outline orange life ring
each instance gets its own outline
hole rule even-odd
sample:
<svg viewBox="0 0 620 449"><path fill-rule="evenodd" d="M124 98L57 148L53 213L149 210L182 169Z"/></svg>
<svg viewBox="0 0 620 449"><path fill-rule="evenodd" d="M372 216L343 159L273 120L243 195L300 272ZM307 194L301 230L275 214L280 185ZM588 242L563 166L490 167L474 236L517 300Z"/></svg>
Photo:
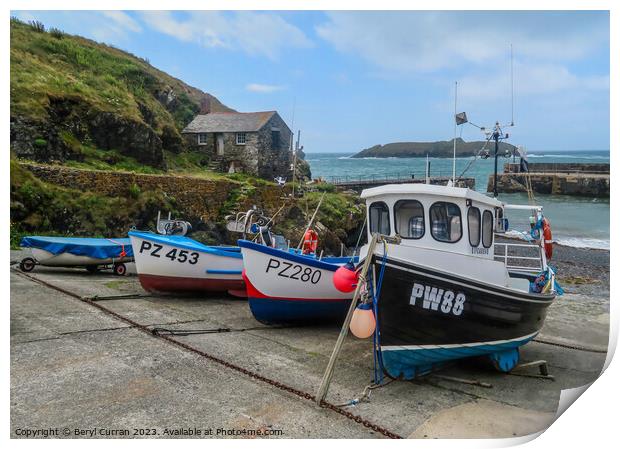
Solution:
<svg viewBox="0 0 620 449"><path fill-rule="evenodd" d="M309 229L304 235L304 239L302 249L303 254L315 253L317 249L318 245L318 233L312 229Z"/></svg>
<svg viewBox="0 0 620 449"><path fill-rule="evenodd" d="M551 228L549 220L547 218L543 218L543 234L545 254L547 259L551 259L553 252L553 244Z"/></svg>

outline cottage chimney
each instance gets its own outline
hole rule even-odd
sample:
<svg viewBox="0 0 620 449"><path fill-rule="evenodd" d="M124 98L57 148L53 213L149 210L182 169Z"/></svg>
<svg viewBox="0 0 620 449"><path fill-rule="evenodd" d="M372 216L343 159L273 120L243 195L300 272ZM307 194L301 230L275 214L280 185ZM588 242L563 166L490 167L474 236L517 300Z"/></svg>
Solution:
<svg viewBox="0 0 620 449"><path fill-rule="evenodd" d="M201 100L200 107L200 112L198 112L202 115L211 113L211 102L210 97L206 96L205 94Z"/></svg>

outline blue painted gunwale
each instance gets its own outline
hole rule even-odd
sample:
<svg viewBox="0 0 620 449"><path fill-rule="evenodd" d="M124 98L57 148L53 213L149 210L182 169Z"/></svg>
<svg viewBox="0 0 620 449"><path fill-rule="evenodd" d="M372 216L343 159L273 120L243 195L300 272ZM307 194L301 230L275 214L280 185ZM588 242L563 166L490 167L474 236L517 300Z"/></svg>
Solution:
<svg viewBox="0 0 620 449"><path fill-rule="evenodd" d="M317 260L316 255L305 255L297 254L274 248L269 247L249 241L240 239L238 242L239 247L254 250L262 253L294 262L325 270L334 272L343 264L351 260L350 258L344 257L326 257L321 260ZM357 262L358 258L356 256L353 262Z"/></svg>
<svg viewBox="0 0 620 449"><path fill-rule="evenodd" d="M172 235L170 236L157 234L149 232L137 231L129 231L128 235L133 237L140 238L153 242L164 244L193 251L197 251L218 256L242 259L239 247L229 246L224 246L220 247L214 246L208 246L190 238L185 236Z"/></svg>

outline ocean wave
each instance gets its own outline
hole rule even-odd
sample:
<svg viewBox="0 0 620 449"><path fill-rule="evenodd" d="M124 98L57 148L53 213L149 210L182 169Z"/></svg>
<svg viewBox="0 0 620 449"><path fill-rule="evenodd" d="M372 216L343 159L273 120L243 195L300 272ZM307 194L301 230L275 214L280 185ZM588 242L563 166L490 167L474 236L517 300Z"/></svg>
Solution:
<svg viewBox="0 0 620 449"><path fill-rule="evenodd" d="M610 239L581 238L577 237L560 237L554 239L556 243L561 245L573 247L578 248L584 248L599 249L610 250Z"/></svg>
<svg viewBox="0 0 620 449"><path fill-rule="evenodd" d="M575 237L555 237L554 242L561 245L577 248L596 249L610 250L610 240L608 239L585 238ZM510 238L528 241L533 240L528 232L523 232L513 229L506 232L503 236Z"/></svg>

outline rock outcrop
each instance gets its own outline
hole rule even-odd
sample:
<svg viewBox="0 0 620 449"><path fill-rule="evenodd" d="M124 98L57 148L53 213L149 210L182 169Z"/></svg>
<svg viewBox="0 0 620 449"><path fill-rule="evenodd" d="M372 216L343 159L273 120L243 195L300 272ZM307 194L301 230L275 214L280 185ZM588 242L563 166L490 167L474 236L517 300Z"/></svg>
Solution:
<svg viewBox="0 0 620 449"><path fill-rule="evenodd" d="M450 158L453 157L453 140L447 141L425 142L400 142L390 143L383 145L377 145L363 150L351 157L355 158L374 157L380 158L395 157L409 158L407 157L426 157L427 153L430 157ZM465 157L477 154L483 148L487 149L492 155L494 151L494 143L490 142L479 141L465 142L462 138L457 138L456 157ZM499 150L502 155L508 152L511 154L517 148L512 145L504 142L500 142Z"/></svg>

